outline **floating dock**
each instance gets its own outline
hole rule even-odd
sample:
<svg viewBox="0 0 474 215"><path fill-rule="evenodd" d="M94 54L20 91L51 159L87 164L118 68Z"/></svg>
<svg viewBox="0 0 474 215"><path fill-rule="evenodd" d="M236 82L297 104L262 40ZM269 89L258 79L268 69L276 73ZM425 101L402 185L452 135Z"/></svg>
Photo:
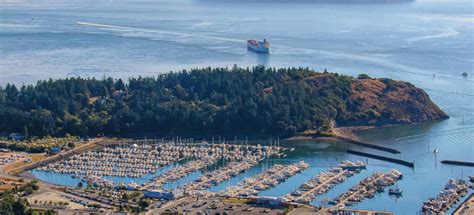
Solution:
<svg viewBox="0 0 474 215"><path fill-rule="evenodd" d="M423 202L422 211L423 214L443 214L452 207L465 195L469 192L469 187L466 181L460 179L458 180L451 179L445 186L443 190L439 192L436 198L430 198L427 201Z"/></svg>
<svg viewBox="0 0 474 215"><path fill-rule="evenodd" d="M342 183L348 178L366 168L366 165L362 162L358 161L356 164L349 161L345 161L339 165L339 167L332 168L326 172L322 172L317 175L303 184L301 186L291 193L286 195L282 199L289 202L293 201L298 203L307 204L318 196L327 192L332 189L336 185Z"/></svg>
<svg viewBox="0 0 474 215"><path fill-rule="evenodd" d="M385 156L377 155L364 152L357 151L348 149L347 152L347 153L357 155L363 156L376 159L390 162L399 164L410 167L414 168L414 163L412 162L407 161L399 159L387 157Z"/></svg>
<svg viewBox="0 0 474 215"><path fill-rule="evenodd" d="M256 195L260 192L266 190L279 184L298 173L309 167L309 165L303 161L289 165L275 164L269 169L262 173L253 176L244 180L236 185L229 187L227 187L225 191L220 192L219 196L232 197L244 197Z"/></svg>
<svg viewBox="0 0 474 215"><path fill-rule="evenodd" d="M402 178L402 174L397 170L393 169L385 173L377 172L359 182L358 184L351 188L346 192L342 194L335 199L329 204L335 204L331 209L333 210L342 209L348 206L362 202L366 198L373 198L376 192L379 192L380 188L383 191L384 188L392 185Z"/></svg>

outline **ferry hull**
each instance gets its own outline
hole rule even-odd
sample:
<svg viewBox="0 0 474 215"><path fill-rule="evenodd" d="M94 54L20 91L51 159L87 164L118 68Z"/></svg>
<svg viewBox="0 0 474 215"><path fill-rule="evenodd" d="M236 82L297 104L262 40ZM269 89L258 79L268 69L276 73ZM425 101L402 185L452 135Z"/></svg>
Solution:
<svg viewBox="0 0 474 215"><path fill-rule="evenodd" d="M251 51L259 53L266 53L266 54L270 53L270 49L268 48L269 49L265 48L261 48L249 45L248 44L247 48L250 52Z"/></svg>

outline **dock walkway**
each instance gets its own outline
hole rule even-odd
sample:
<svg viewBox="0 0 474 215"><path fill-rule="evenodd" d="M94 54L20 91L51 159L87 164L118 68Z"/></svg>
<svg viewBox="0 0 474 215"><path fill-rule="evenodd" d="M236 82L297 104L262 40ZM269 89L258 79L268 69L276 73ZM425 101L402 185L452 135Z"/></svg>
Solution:
<svg viewBox="0 0 474 215"><path fill-rule="evenodd" d="M328 184L333 182L336 179L349 172L346 170L342 170L342 171L335 175L329 178L323 182L319 184L315 187L305 192L300 196L294 199L297 203L300 200L307 198L305 197L309 197L317 191L318 191L323 187ZM311 199L313 199L312 196Z"/></svg>
<svg viewBox="0 0 474 215"><path fill-rule="evenodd" d="M351 188L346 192L342 194L334 200L334 206L330 209L335 210L343 208L347 205L351 205L356 202L360 202L366 198L370 198L374 197L375 193L382 191L386 187L394 184L398 180L402 179L402 174L397 170L393 169L388 172L384 173L385 172L377 172L359 182L358 184Z"/></svg>
<svg viewBox="0 0 474 215"><path fill-rule="evenodd" d="M201 181L192 183L184 187L184 189L188 191L201 189L207 184L209 184L215 181L218 183L231 177L232 172L241 172L249 169L254 166L258 164L259 161L263 160L263 158L261 158L255 161L253 160L246 160L236 163L238 162L231 162L227 165L221 168L210 173L210 177L204 176L200 177Z"/></svg>
<svg viewBox="0 0 474 215"><path fill-rule="evenodd" d="M344 207L346 202L353 197L354 197L359 194L365 191L366 191L366 187L374 185L376 182L378 180L384 177L386 175L382 173L383 174L380 174L375 178L372 180L370 180L370 183L366 184L364 188L365 189L359 189L354 192L350 195L349 195L341 200L340 202L333 207L334 209L338 208L342 208Z"/></svg>

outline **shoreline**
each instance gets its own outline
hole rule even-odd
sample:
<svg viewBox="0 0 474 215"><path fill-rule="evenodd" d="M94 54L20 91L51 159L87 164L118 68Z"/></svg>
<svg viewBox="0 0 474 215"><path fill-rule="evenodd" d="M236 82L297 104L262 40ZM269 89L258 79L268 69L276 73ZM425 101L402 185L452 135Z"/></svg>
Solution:
<svg viewBox="0 0 474 215"><path fill-rule="evenodd" d="M334 128L327 132L318 132L314 131L303 133L305 134L294 136L284 140L324 140L341 141L346 143L353 144L382 151L387 152L394 154L398 154L402 153L399 150L381 145L370 143L360 140L359 136L353 132L355 131L376 128L375 126L352 126L348 127L344 127ZM392 126L391 124L386 126Z"/></svg>

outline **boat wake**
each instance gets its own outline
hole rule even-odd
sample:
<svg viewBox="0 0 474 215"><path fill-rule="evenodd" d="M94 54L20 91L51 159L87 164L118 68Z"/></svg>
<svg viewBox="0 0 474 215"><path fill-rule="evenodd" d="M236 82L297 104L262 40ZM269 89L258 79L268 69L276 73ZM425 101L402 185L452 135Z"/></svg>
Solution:
<svg viewBox="0 0 474 215"><path fill-rule="evenodd" d="M438 31L442 31L438 34L428 35L424 36L414 37L406 40L409 42L416 42L424 40L434 39L446 37L456 36L456 35L460 33L452 28L448 28L446 29L441 29Z"/></svg>
<svg viewBox="0 0 474 215"><path fill-rule="evenodd" d="M154 40L163 40L188 45L191 43L212 51L223 52L223 53L244 54L245 52L236 50L231 48L227 49L222 49L223 42L228 42L238 44L245 44L246 40L227 37L201 34L175 31L151 29L140 28L124 26L85 22L81 21L76 24L84 26L92 27L117 33L121 36L143 38ZM272 44L272 54L296 56L305 56L313 58L322 57L332 59L350 60L368 64L387 69L389 71L393 71L422 76L431 77L432 72L391 61L382 57L376 57L367 55L346 53L308 48L303 48L280 44ZM435 36L433 35L415 38L410 40L415 41L432 38ZM439 76L451 79L459 80L462 79L453 76L440 74ZM204 41L188 40L192 38L198 38L205 39ZM453 30L455 32L447 32L443 34L457 34L457 32ZM218 43L217 44L209 45L209 42ZM218 45L218 49L213 46Z"/></svg>
<svg viewBox="0 0 474 215"><path fill-rule="evenodd" d="M152 29L148 29L132 27L121 26L104 24L85 22L77 22L78 25L80 25L92 27L96 27L102 29L121 32L126 33L134 33L132 34L141 33L155 33L181 37L200 38L212 40L216 41L220 41L240 43L245 43L245 41L243 40L225 37L207 35L191 33L186 33L174 31L158 30Z"/></svg>
<svg viewBox="0 0 474 215"><path fill-rule="evenodd" d="M470 139L470 135L472 134L471 130L474 131L474 126L465 126L465 127L453 129L437 131L430 131L429 133L412 135L398 138L397 139L398 142L410 142L424 138L431 137L431 138L438 137L436 138L443 137L452 137Z"/></svg>

